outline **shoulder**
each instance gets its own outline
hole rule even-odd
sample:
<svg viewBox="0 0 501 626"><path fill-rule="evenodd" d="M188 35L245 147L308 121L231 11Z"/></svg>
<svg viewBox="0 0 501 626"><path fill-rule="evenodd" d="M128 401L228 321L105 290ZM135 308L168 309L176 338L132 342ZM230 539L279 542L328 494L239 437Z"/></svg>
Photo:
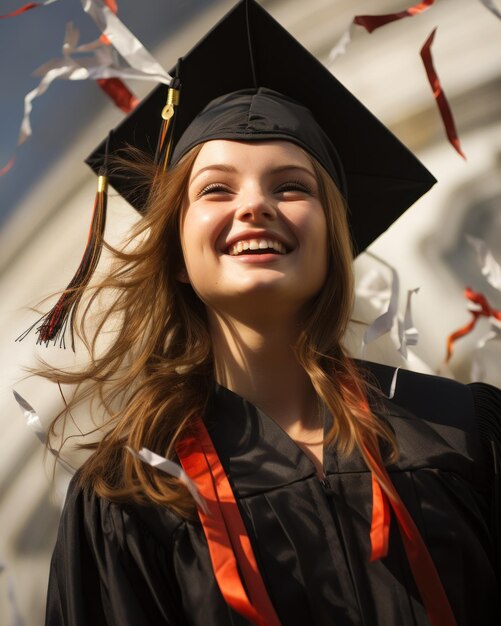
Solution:
<svg viewBox="0 0 501 626"><path fill-rule="evenodd" d="M480 484L491 471L490 463L491 453L488 449L492 440L501 442L501 391L489 385L478 383L467 385L442 377L418 373L371 363L364 362L359 365L367 372L369 379L380 393L374 404L374 412L388 421L396 435L401 455L398 465L402 468L434 467L456 472Z"/></svg>
<svg viewBox="0 0 501 626"><path fill-rule="evenodd" d="M69 485L61 518L61 527L68 529L78 529L87 542L93 544L102 542L113 543L117 549L127 550L133 542L161 544L166 548L171 548L177 532L183 524L183 520L165 507L153 504L140 504L130 501L114 501L100 496L89 486L82 483L81 472L77 471Z"/></svg>
<svg viewBox="0 0 501 626"><path fill-rule="evenodd" d="M417 417L466 431L477 430L479 422L489 417L493 420L501 421L501 390L487 384L477 383L466 385L450 379L411 371L368 362L360 362L361 367L368 372L385 401L386 409L391 413L408 412Z"/></svg>

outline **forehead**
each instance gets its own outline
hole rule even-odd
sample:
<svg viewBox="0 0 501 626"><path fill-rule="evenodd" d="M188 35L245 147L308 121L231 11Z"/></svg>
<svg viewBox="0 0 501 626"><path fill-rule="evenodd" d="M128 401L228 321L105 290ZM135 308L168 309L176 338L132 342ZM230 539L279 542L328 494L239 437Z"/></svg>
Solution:
<svg viewBox="0 0 501 626"><path fill-rule="evenodd" d="M219 166L224 166L242 173L288 167L292 168L297 167L307 169L310 173L314 174L313 166L310 158L303 149L288 141L279 140L267 141L252 141L214 140L204 143L194 163L192 171L192 179L203 169Z"/></svg>

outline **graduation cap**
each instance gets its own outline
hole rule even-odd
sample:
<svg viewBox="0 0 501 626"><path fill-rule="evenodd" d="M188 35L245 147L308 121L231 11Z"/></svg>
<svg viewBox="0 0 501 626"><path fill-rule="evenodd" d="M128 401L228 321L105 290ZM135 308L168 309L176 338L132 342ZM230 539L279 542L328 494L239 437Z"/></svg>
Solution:
<svg viewBox="0 0 501 626"><path fill-rule="evenodd" d="M113 131L112 138L102 142L86 161L97 174L101 173L108 147L113 152L132 145L156 158L162 169L176 163L191 147L212 139L235 139L249 141L286 139L303 147L325 167L348 202L350 227L355 250L361 252L383 232L411 205L435 183L435 179L407 148L348 91L341 83L254 0L240 0L233 9L182 58L171 72L173 79L169 86L162 85L153 90ZM147 195L139 196L126 175L110 174L109 183L141 213L146 209ZM62 324L62 318L55 323L44 322L47 332L38 338L43 341L53 340Z"/></svg>
<svg viewBox="0 0 501 626"><path fill-rule="evenodd" d="M334 170L319 154L330 153L336 174L334 178L348 202L351 231L356 251L362 251L383 232L411 205L435 183L435 179L407 148L380 122L312 55L254 0L242 0L180 60L171 72L179 89L179 100L171 132L171 160L177 161L187 147L213 138L254 140L286 138L306 148L332 175ZM160 85L113 131L113 150L130 144L154 155L162 121L161 114L166 106L166 85ZM251 94L260 88L272 90L282 95L277 104L260 102L260 118L254 127L238 133L242 115L232 118L227 95L242 90L249 90L247 112L258 105ZM111 176L110 181L113 187L140 211L144 210L146 197L130 197L130 186L125 179ZM102 163L105 146L104 142L86 160L97 173ZM215 99L221 97L219 127L204 129L204 125L217 125L218 106L197 120L197 116ZM296 101L296 107L290 102L289 109L296 125L285 132L288 99ZM318 125L318 133L313 132L306 110L302 118L301 107L308 109ZM245 100L234 97L235 107L245 110Z"/></svg>

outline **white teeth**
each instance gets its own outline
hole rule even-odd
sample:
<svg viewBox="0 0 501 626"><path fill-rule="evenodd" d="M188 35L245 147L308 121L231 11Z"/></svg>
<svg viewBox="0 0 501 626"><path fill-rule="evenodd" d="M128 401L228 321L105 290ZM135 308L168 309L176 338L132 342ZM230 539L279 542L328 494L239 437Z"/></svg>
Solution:
<svg viewBox="0 0 501 626"><path fill-rule="evenodd" d="M235 256L247 250L263 250L268 249L273 250L281 254L286 254L286 248L281 242L271 239L251 239L247 240L239 241L230 246L228 253Z"/></svg>

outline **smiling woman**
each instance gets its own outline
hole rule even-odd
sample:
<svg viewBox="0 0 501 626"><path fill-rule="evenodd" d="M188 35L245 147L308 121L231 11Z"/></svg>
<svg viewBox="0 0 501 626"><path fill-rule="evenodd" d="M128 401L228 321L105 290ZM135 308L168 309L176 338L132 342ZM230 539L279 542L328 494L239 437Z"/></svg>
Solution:
<svg viewBox="0 0 501 626"><path fill-rule="evenodd" d="M341 343L351 312L353 284L350 230L358 249L368 244L434 182L422 165L252 0L243 0L179 65L164 108L157 91L114 132L108 144L114 150L145 133L156 109L165 111L157 151L148 165L137 163L138 150L130 149L111 182L145 214L132 233L133 252L116 251L117 268L95 288L98 294L111 288L117 295L106 316L119 319L118 331L104 353L92 352L90 366L79 372L46 370L41 374L55 382L86 384L100 396L104 418L102 437L70 485L52 563L46 618L49 625L83 626L88 624L229 626L233 625L450 626L499 624L499 482L494 469L501 460L501 392L484 384L467 387L448 381L352 360ZM289 67L304 67L311 87L300 91ZM139 173L147 192L130 191L131 172ZM53 422L52 435L71 413L72 404ZM101 176L102 145L90 159ZM220 74L207 83L207 58ZM81 288L68 293L78 303ZM277 66L267 75L270 57Z"/></svg>
<svg viewBox="0 0 501 626"><path fill-rule="evenodd" d="M188 189L188 204L182 221L181 236L187 275L191 285L210 310L225 311L229 306L233 316L261 316L268 320L284 313L297 324L301 308L317 294L325 281L327 268L326 220L311 159L299 147L287 142L248 143L222 140L205 143L195 161Z"/></svg>

